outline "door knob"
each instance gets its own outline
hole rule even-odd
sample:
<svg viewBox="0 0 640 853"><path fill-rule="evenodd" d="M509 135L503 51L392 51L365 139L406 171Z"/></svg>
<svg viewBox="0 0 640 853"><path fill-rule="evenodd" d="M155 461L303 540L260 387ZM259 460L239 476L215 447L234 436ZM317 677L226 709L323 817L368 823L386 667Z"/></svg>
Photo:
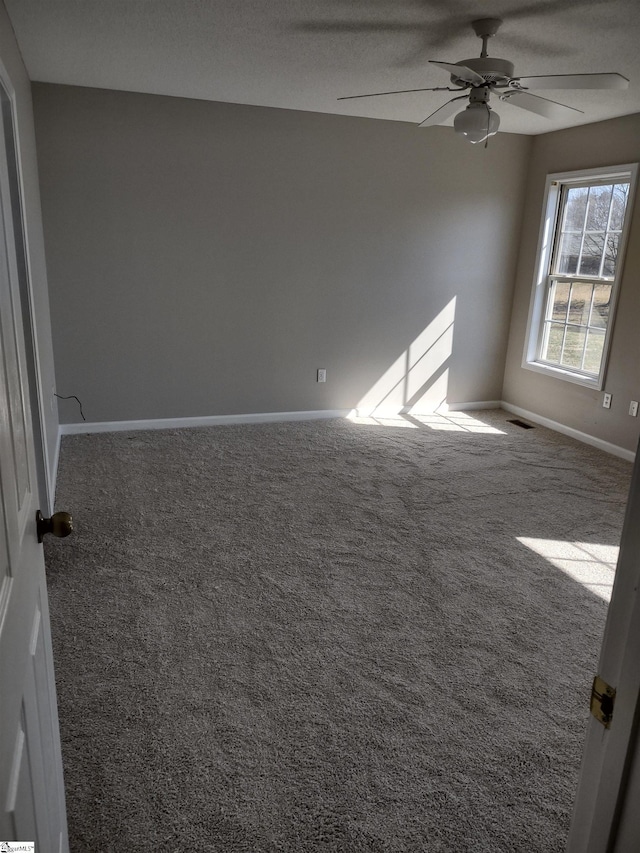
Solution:
<svg viewBox="0 0 640 853"><path fill-rule="evenodd" d="M71 514L63 511L54 513L49 519L44 517L39 509L36 514L37 534L38 542L42 544L43 536L50 533L59 538L63 538L69 535L73 532L73 520Z"/></svg>

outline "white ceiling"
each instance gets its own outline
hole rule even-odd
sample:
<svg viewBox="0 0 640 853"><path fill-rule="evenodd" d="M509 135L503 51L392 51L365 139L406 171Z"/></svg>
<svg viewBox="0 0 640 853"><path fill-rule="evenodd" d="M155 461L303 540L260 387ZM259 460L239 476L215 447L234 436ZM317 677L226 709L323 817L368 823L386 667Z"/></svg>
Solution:
<svg viewBox="0 0 640 853"><path fill-rule="evenodd" d="M337 102L337 96L450 84L447 73L427 63L428 59L454 62L479 55L481 44L469 25L474 18L501 17L505 23L489 44L489 54L514 61L516 75L554 74L617 71L632 81L628 91L546 91L539 94L585 111L566 121L552 121L495 101L503 131L534 134L640 111L640 3L636 0L494 0L364 0L5 0L31 80L328 113L353 115L418 123L452 96L445 92L430 92Z"/></svg>

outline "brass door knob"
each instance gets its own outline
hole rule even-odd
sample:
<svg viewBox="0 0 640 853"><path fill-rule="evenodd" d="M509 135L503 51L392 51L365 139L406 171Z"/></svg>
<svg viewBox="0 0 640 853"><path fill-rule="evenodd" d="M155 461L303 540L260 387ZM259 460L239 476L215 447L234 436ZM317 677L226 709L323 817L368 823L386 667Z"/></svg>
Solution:
<svg viewBox="0 0 640 853"><path fill-rule="evenodd" d="M53 535L59 538L63 538L69 535L73 532L73 522L72 515L67 512L57 512L49 518L44 518L39 509L36 514L37 534L38 542L42 543L44 535L51 533Z"/></svg>

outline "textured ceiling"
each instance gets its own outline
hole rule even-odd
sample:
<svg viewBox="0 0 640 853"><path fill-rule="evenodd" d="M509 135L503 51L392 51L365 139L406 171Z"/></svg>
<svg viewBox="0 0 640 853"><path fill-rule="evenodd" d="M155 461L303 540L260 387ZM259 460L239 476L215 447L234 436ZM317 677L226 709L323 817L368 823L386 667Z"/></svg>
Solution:
<svg viewBox="0 0 640 853"><path fill-rule="evenodd" d="M353 115L418 123L452 96L445 92L428 92L340 102L337 96L449 84L448 74L427 62L428 58L452 62L478 56L482 45L469 26L472 19L491 16L505 20L500 32L489 43L489 55L512 60L517 75L554 74L617 71L632 81L628 91L546 91L539 94L585 111L568 120L551 121L494 100L503 131L534 134L640 111L640 3L635 0L501 0L491 3L467 0L5 0L31 80L328 113Z"/></svg>

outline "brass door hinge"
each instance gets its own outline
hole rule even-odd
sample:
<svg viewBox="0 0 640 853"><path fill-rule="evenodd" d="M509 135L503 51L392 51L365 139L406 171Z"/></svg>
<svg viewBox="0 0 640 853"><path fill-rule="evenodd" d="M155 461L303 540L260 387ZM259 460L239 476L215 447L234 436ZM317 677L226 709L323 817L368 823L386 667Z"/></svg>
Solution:
<svg viewBox="0 0 640 853"><path fill-rule="evenodd" d="M593 682L590 706L591 714L608 729L612 720L616 694L616 690L605 682L600 676L596 676Z"/></svg>

